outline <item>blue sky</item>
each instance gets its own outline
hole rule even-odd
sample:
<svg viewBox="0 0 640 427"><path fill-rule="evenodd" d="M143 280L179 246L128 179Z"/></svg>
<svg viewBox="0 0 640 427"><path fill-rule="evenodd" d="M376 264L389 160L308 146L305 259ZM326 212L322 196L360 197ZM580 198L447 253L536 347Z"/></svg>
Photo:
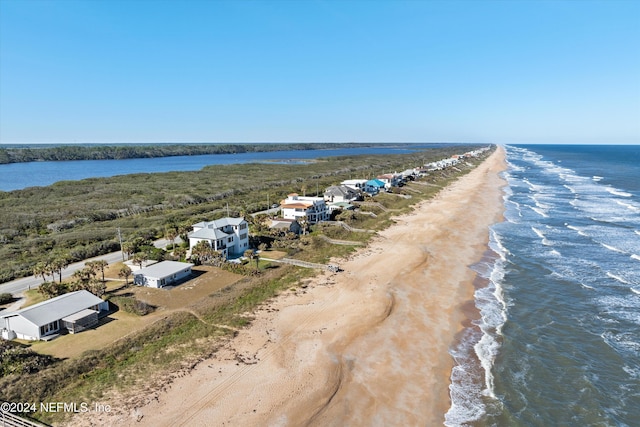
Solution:
<svg viewBox="0 0 640 427"><path fill-rule="evenodd" d="M0 143L61 142L403 142L582 143L640 143L640 1L356 1L308 0L304 1L0 0Z"/></svg>

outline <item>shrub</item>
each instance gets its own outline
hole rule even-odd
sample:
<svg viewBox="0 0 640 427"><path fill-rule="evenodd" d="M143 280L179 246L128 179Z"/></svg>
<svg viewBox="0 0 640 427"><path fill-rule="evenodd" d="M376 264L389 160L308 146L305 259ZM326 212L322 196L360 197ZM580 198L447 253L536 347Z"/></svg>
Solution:
<svg viewBox="0 0 640 427"><path fill-rule="evenodd" d="M154 311L155 307L142 301L130 296L117 296L111 298L110 301L126 312L142 316L146 315Z"/></svg>
<svg viewBox="0 0 640 427"><path fill-rule="evenodd" d="M8 293L1 293L0 296L0 304L5 304L10 302L13 301L13 297L12 294Z"/></svg>
<svg viewBox="0 0 640 427"><path fill-rule="evenodd" d="M12 374L27 374L36 372L52 364L56 361L52 356L39 354L29 349L9 341L0 341L0 378Z"/></svg>

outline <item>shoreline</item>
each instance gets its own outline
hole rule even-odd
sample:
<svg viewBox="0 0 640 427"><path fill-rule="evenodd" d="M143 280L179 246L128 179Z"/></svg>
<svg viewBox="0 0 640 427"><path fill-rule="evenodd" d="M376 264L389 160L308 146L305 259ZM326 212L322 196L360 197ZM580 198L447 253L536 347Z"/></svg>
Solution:
<svg viewBox="0 0 640 427"><path fill-rule="evenodd" d="M503 147L499 148L480 165L442 190L433 198L418 205L412 213L394 218L396 224L379 233L367 247L340 262L343 272L322 274L313 279L307 288L288 291L251 314L255 319L250 327L241 331L212 358L201 363L189 374L173 381L166 391L158 393L145 405L129 413L101 414L71 421L82 423L132 425L255 425L441 425L450 406L449 387L454 361L448 350L468 320L468 304L474 297L476 273L468 267L481 260L489 241L488 227L499 221L502 214L502 189L504 182L497 174L506 168Z"/></svg>

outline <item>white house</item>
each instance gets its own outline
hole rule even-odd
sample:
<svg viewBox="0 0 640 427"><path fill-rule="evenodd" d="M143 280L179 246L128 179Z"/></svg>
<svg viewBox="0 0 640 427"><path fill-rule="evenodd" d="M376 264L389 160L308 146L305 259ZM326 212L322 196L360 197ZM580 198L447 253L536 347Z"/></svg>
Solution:
<svg viewBox="0 0 640 427"><path fill-rule="evenodd" d="M367 179L349 179L351 180L346 180L341 182L341 185L343 185L359 191L365 191Z"/></svg>
<svg viewBox="0 0 640 427"><path fill-rule="evenodd" d="M192 274L192 268L194 264L172 261L163 261L158 263L134 272L134 284L148 287L159 288L177 283Z"/></svg>
<svg viewBox="0 0 640 427"><path fill-rule="evenodd" d="M362 200L361 192L345 185L341 185L339 186L331 186L326 189L324 193L324 198L326 202L332 203L345 202L349 202L358 200Z"/></svg>
<svg viewBox="0 0 640 427"><path fill-rule="evenodd" d="M107 302L85 290L74 291L13 312L0 314L0 328L3 338L8 339L18 338L31 341L52 338L65 331L75 333L97 325L100 313L108 311L108 302Z"/></svg>
<svg viewBox="0 0 640 427"><path fill-rule="evenodd" d="M249 248L248 229L248 222L243 218L233 218L227 217L216 220L207 222L201 222L193 225L193 231L188 234L190 246L191 250L199 241L207 241L210 246L215 250L221 252L225 258L236 255L241 255Z"/></svg>
<svg viewBox="0 0 640 427"><path fill-rule="evenodd" d="M324 199L321 197L305 197L294 193L288 195L287 199L280 202L283 219L293 219L297 220L302 217L306 216L310 224L312 224L329 219L329 211Z"/></svg>
<svg viewBox="0 0 640 427"><path fill-rule="evenodd" d="M402 179L401 175L396 173L386 173L388 174L384 174L377 176L377 179L385 183L385 188L389 189L389 188L398 186Z"/></svg>

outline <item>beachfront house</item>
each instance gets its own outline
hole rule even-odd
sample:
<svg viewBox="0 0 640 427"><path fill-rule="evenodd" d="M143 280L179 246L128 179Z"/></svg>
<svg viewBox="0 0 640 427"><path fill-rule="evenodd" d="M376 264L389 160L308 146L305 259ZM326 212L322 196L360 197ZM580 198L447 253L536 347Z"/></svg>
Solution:
<svg viewBox="0 0 640 427"><path fill-rule="evenodd" d="M100 317L108 312L108 302L107 302L85 290L68 293L13 312L0 314L0 328L3 338L8 339L15 338L32 341L53 339L63 332L76 333L97 325Z"/></svg>
<svg viewBox="0 0 640 427"><path fill-rule="evenodd" d="M133 273L135 285L159 288L176 284L190 276L191 277L193 264L173 261L163 261L145 268L138 270Z"/></svg>
<svg viewBox="0 0 640 427"><path fill-rule="evenodd" d="M329 203L328 206L330 213L333 213L334 211L355 210L356 206L351 204L347 202L337 202L333 203Z"/></svg>
<svg viewBox="0 0 640 427"><path fill-rule="evenodd" d="M279 218L281 219L272 219L269 228L273 230L278 230L284 233L289 232L296 234L300 234L302 232L302 228L298 222L294 219L285 219Z"/></svg>
<svg viewBox="0 0 640 427"><path fill-rule="evenodd" d="M371 195L377 194L378 193L385 188L385 184L383 181L376 179L366 181L365 192Z"/></svg>
<svg viewBox="0 0 640 427"><path fill-rule="evenodd" d="M297 220L306 216L307 220L311 225L321 221L325 221L329 219L329 211L327 206L323 197L306 197L293 193L288 195L287 199L281 201L280 205L282 213L284 219L293 219Z"/></svg>
<svg viewBox="0 0 640 427"><path fill-rule="evenodd" d="M392 187L396 187L402 181L402 177L400 174L394 173L388 173L386 174L379 175L378 174L377 179L385 183L385 187L386 189L390 189Z"/></svg>
<svg viewBox="0 0 640 427"><path fill-rule="evenodd" d="M248 229L248 222L243 218L235 218L227 217L216 220L207 222L201 222L193 225L193 231L188 234L190 250L200 241L205 241L216 251L221 252L226 259L232 257L241 255L249 248Z"/></svg>
<svg viewBox="0 0 640 427"><path fill-rule="evenodd" d="M326 202L330 203L345 202L349 203L349 202L362 200L361 192L345 185L341 185L339 186L331 186L326 189L324 193L324 198Z"/></svg>
<svg viewBox="0 0 640 427"><path fill-rule="evenodd" d="M346 180L341 182L341 185L343 185L351 188L358 191L365 191L367 179L349 179L351 180Z"/></svg>

